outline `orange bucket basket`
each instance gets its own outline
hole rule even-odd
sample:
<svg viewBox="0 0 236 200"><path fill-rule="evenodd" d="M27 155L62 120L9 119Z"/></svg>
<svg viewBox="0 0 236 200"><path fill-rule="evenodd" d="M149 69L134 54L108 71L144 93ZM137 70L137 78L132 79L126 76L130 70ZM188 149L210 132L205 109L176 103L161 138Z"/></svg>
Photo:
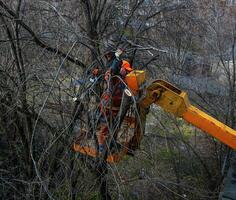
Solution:
<svg viewBox="0 0 236 200"><path fill-rule="evenodd" d="M126 74L125 80L129 88L135 96L138 92L140 87L145 81L145 71L141 70L134 70L131 72L127 75Z"/></svg>

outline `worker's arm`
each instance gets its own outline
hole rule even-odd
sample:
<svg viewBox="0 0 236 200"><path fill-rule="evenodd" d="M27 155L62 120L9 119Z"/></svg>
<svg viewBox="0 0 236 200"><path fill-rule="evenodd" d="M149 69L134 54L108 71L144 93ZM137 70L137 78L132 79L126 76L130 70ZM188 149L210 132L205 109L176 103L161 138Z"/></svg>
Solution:
<svg viewBox="0 0 236 200"><path fill-rule="evenodd" d="M147 107L154 103L158 105L164 109L164 110L173 114L177 117L181 117L191 124L216 138L225 144L229 146L234 149L236 149L236 131L202 111L190 104L187 94L167 82L160 80L155 81L147 88L145 97L142 100L140 104L141 107Z"/></svg>
<svg viewBox="0 0 236 200"><path fill-rule="evenodd" d="M121 60L118 58L114 58L111 64L110 70L111 70L112 75L119 75L121 63Z"/></svg>

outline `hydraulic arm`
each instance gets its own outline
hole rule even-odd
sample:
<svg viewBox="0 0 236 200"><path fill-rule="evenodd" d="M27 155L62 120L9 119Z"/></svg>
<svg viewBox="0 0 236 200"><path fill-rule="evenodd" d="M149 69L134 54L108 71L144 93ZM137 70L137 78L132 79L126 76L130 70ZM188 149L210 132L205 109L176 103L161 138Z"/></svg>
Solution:
<svg viewBox="0 0 236 200"><path fill-rule="evenodd" d="M216 138L225 144L229 146L234 149L236 149L236 131L227 126L194 106L190 104L187 94L169 83L165 81L161 80L155 80L146 90L146 94L139 105L143 108L149 107L153 102L161 107L166 111L173 114L177 117L181 117L191 124Z"/></svg>

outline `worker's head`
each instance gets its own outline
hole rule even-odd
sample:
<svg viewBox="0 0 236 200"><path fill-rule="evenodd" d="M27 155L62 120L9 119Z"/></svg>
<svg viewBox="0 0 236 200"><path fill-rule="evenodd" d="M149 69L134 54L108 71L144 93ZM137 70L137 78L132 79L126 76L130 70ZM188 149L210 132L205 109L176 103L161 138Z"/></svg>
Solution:
<svg viewBox="0 0 236 200"><path fill-rule="evenodd" d="M108 46L105 50L104 55L107 61L111 61L109 60L113 59L114 55L115 57L115 52L113 47L112 46Z"/></svg>
<svg viewBox="0 0 236 200"><path fill-rule="evenodd" d="M109 52L105 54L105 57L107 61L110 61L114 56L114 52Z"/></svg>

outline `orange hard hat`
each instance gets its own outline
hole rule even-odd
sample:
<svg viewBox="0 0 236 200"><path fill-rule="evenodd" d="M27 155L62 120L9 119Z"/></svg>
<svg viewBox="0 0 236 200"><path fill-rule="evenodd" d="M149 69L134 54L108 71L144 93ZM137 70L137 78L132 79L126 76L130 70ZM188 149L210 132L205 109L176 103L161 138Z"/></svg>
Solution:
<svg viewBox="0 0 236 200"><path fill-rule="evenodd" d="M122 67L126 69L128 71L132 71L132 68L129 62L125 60L122 60Z"/></svg>

